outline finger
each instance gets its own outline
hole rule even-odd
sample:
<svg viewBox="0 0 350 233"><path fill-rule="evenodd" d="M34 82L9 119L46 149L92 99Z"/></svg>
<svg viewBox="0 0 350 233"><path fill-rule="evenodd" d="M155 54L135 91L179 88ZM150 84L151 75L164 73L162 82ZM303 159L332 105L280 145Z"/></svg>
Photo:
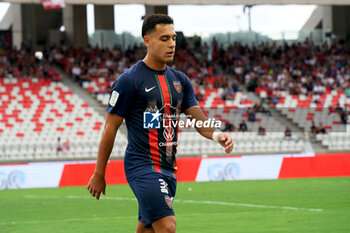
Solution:
<svg viewBox="0 0 350 233"><path fill-rule="evenodd" d="M230 137L229 136L225 144L226 146L232 143L232 138Z"/></svg>
<svg viewBox="0 0 350 233"><path fill-rule="evenodd" d="M218 138L219 140L219 142L224 142L225 140L225 135L223 134L219 134Z"/></svg>
<svg viewBox="0 0 350 233"><path fill-rule="evenodd" d="M97 192L96 194L96 198L98 201L100 197L100 193L102 192Z"/></svg>
<svg viewBox="0 0 350 233"><path fill-rule="evenodd" d="M227 149L233 148L233 143L232 143L228 145L224 148Z"/></svg>
<svg viewBox="0 0 350 233"><path fill-rule="evenodd" d="M106 195L105 188L102 190L103 195Z"/></svg>
<svg viewBox="0 0 350 233"><path fill-rule="evenodd" d="M88 190L91 195L92 193L92 187L90 187L92 186L88 187Z"/></svg>
<svg viewBox="0 0 350 233"><path fill-rule="evenodd" d="M226 153L230 153L232 151L233 147L233 143L231 143L231 144L226 147L225 146L225 151Z"/></svg>
<svg viewBox="0 0 350 233"><path fill-rule="evenodd" d="M93 188L91 186L90 190L90 194L93 196L94 196L94 192L95 192Z"/></svg>
<svg viewBox="0 0 350 233"><path fill-rule="evenodd" d="M233 141L230 137L226 143L225 142L225 147L233 146Z"/></svg>

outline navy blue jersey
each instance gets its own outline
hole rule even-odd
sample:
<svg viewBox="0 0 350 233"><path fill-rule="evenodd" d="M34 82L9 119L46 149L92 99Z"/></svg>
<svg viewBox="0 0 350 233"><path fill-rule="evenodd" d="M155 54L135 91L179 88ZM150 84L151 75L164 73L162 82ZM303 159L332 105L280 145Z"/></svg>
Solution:
<svg viewBox="0 0 350 233"><path fill-rule="evenodd" d="M192 84L185 74L168 67L163 71L157 71L150 68L142 61L139 61L124 73L120 75L113 85L107 109L107 112L123 117L125 120L128 131L128 143L124 159L124 163L126 175L129 181L135 177L144 175L151 172L158 172L171 177L176 177L176 160L178 123L178 116L188 108L199 104L195 98Z"/></svg>

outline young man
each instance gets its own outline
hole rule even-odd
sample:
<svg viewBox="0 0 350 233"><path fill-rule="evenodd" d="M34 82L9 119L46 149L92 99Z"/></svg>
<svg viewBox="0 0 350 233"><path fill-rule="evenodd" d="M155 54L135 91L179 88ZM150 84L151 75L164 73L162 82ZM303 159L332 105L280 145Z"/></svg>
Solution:
<svg viewBox="0 0 350 233"><path fill-rule="evenodd" d="M194 95L192 84L186 75L165 65L172 61L174 56L176 35L171 17L157 14L149 16L144 19L142 30L142 34L147 50L147 54L143 61L138 62L119 77L113 85L112 92L107 109L106 120L100 143L95 171L90 180L87 189L98 200L101 193L105 194L105 173L106 165L112 149L117 131L125 117L128 133L128 144L124 158L125 172L128 182L138 201L139 207L139 215L136 233L174 233L176 224L175 216L172 206L176 190L176 168L177 127L172 123L178 120L176 116L182 112L198 121L205 121L206 117L199 107ZM198 132L205 137L216 141L224 147L226 153L230 153L234 147L231 137L213 128L197 128Z"/></svg>

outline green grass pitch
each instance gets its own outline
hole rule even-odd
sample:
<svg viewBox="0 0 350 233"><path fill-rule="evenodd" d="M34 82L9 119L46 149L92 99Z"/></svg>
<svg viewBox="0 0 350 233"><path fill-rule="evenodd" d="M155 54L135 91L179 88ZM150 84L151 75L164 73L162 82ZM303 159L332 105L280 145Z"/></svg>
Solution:
<svg viewBox="0 0 350 233"><path fill-rule="evenodd" d="M350 232L350 178L340 178L296 179L254 181L234 181L191 183L179 183L174 205L177 221L177 233L225 233L248 232L285 233L289 232L306 233L314 232L325 233ZM0 232L46 233L57 232L68 233L106 232L134 233L136 228L137 216L137 203L128 185L107 186L107 195L98 201L90 197L85 187L75 187L44 189L16 190L0 190Z"/></svg>

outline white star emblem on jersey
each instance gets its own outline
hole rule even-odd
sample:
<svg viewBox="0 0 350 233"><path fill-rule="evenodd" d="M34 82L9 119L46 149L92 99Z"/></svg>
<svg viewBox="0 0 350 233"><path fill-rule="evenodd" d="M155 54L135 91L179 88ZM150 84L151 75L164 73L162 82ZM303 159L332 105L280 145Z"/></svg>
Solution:
<svg viewBox="0 0 350 233"><path fill-rule="evenodd" d="M158 109L157 112L153 113L151 113L153 117L151 121L152 122L160 116L161 116L161 112L160 114Z"/></svg>
<svg viewBox="0 0 350 233"><path fill-rule="evenodd" d="M156 86L152 86L154 87L148 88L145 87L145 92L148 92L154 89Z"/></svg>

